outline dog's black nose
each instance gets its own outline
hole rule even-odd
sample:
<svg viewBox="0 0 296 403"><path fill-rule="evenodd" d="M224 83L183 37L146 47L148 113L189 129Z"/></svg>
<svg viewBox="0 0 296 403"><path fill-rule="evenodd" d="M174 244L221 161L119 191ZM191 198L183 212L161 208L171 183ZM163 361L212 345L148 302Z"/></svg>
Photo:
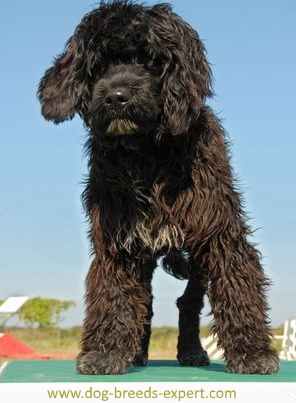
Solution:
<svg viewBox="0 0 296 403"><path fill-rule="evenodd" d="M122 106L128 103L130 96L128 90L124 89L116 89L111 91L106 95L105 102L108 105L113 106L117 105L118 106Z"/></svg>

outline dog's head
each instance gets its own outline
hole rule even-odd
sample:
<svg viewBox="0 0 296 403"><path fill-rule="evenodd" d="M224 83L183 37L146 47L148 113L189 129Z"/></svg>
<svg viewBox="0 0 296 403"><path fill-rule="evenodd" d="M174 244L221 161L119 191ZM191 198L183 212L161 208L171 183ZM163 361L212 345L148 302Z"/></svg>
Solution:
<svg viewBox="0 0 296 403"><path fill-rule="evenodd" d="M192 121L196 117L207 96L211 96L211 71L205 56L205 50L196 32L170 9L168 4L159 4L149 8L126 0L115 0L110 2L101 2L100 6L85 16L67 43L64 52L55 59L53 66L47 70L39 85L38 95L42 106L42 113L45 118L58 123L72 118L77 112L89 127L111 135L155 130L177 134L186 132Z"/></svg>

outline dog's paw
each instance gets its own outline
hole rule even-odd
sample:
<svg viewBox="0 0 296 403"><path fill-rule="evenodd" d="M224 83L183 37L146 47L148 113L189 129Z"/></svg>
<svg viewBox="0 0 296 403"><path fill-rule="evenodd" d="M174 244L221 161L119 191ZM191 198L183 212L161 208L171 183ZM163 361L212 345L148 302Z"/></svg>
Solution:
<svg viewBox="0 0 296 403"><path fill-rule="evenodd" d="M78 355L77 360L77 370L80 374L95 375L111 375L122 374L126 373L130 363L116 355L111 353L104 353L96 351L90 351L88 352L82 352Z"/></svg>
<svg viewBox="0 0 296 403"><path fill-rule="evenodd" d="M178 354L177 358L181 366L207 366L211 363L210 362L207 352L204 350L199 350L201 351L193 352L186 352L178 353Z"/></svg>
<svg viewBox="0 0 296 403"><path fill-rule="evenodd" d="M147 355L142 353L137 353L133 361L133 365L137 367L143 367L147 366L148 362L148 357Z"/></svg>
<svg viewBox="0 0 296 403"><path fill-rule="evenodd" d="M235 359L228 362L226 369L229 372L243 374L269 374L276 373L279 369L279 359L277 355L274 351L268 351L263 353L258 353L257 355L251 356L241 357L238 355Z"/></svg>

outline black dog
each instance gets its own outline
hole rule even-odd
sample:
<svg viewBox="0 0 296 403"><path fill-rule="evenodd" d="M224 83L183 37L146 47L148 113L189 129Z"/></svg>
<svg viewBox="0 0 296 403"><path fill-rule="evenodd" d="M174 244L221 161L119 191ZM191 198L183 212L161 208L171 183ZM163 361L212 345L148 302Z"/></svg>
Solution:
<svg viewBox="0 0 296 403"><path fill-rule="evenodd" d="M278 370L278 358L270 346L270 332L265 291L268 284L261 267L259 253L247 238L251 231L247 224L229 162L227 143L219 121L205 104L206 98L211 96L211 73L202 44L196 32L165 4L148 7L121 0L101 3L100 7L84 17L67 44L65 51L57 58L40 82L39 95L44 118L59 123L79 113L89 131L89 139L86 146L89 157L89 174L83 198L90 225L90 236L94 258L87 279L86 303L87 307L82 340L82 351L78 358L78 369L81 373L106 374L123 374L130 364L145 365L147 361L152 311L151 281L157 258L165 255L164 268L176 277L189 279L184 295L176 302L180 312L178 348L178 360L183 365L206 365L210 362L198 338L199 314L203 305L203 295L208 291L215 321L213 328L225 353L228 370L241 373L272 373Z"/></svg>

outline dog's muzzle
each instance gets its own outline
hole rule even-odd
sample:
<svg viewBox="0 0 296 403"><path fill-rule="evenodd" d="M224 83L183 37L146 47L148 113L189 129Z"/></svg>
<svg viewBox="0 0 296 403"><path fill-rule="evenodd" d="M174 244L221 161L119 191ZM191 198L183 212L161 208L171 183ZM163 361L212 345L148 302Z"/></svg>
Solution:
<svg viewBox="0 0 296 403"><path fill-rule="evenodd" d="M112 135L120 135L133 134L137 132L138 130L138 125L134 122L128 119L116 119L112 120L107 129L107 134Z"/></svg>

